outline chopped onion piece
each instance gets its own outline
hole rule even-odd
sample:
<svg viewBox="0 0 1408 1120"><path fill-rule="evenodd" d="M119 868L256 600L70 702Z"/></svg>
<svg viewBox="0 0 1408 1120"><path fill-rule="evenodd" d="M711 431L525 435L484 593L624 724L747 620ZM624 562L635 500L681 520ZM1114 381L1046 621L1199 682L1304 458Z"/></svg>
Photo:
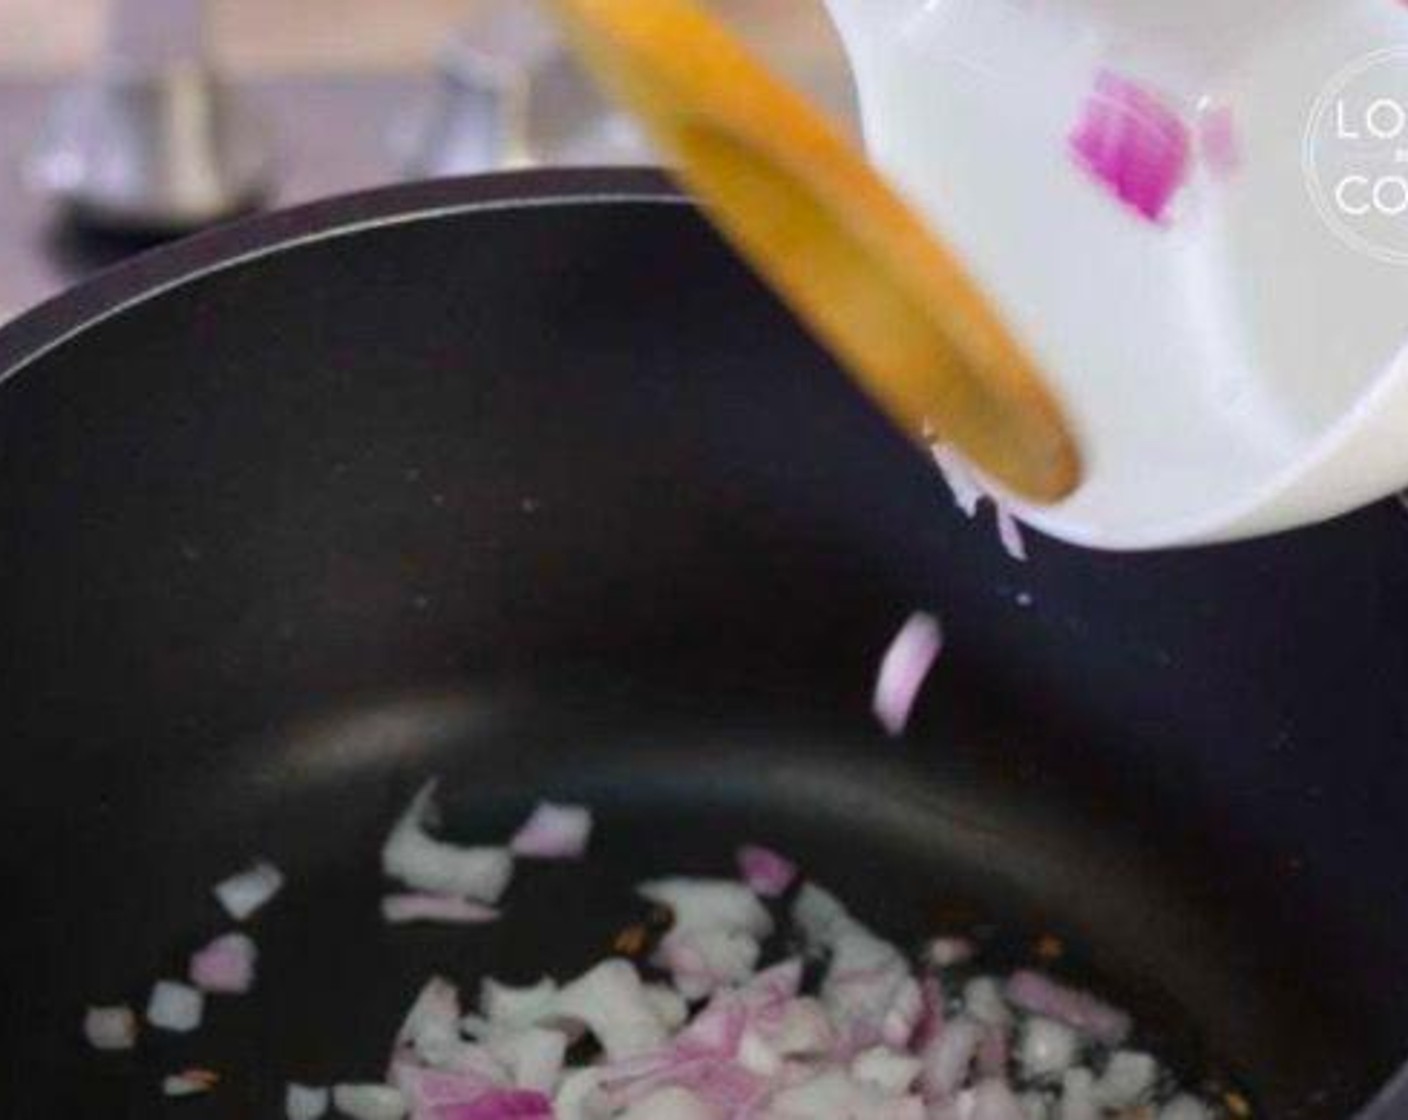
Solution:
<svg viewBox="0 0 1408 1120"><path fill-rule="evenodd" d="M872 709L885 731L892 737L902 736L924 682L943 649L943 632L938 619L931 615L917 612L910 617L892 640L882 659L873 692Z"/></svg>
<svg viewBox="0 0 1408 1120"><path fill-rule="evenodd" d="M972 1019L958 1018L949 1023L941 1033L927 1046L921 1057L923 1065L920 1083L927 1101L942 1101L954 1095L964 1085L984 1034L984 1027Z"/></svg>
<svg viewBox="0 0 1408 1120"><path fill-rule="evenodd" d="M432 838L425 830L425 824L433 815L436 783L433 779L419 791L391 832L382 850L383 873L417 891L461 896L491 905L497 902L508 885L513 869L512 857L507 849L491 847L462 847Z"/></svg>
<svg viewBox="0 0 1408 1120"><path fill-rule="evenodd" d="M603 1070L598 1067L570 1070L563 1079L553 1103L554 1120L596 1120L609 1114L604 1103L601 1085Z"/></svg>
<svg viewBox="0 0 1408 1120"><path fill-rule="evenodd" d="M746 845L738 849L737 860L741 878L754 893L765 898L776 898L785 894L797 877L798 871L796 864L771 849L756 845Z"/></svg>
<svg viewBox="0 0 1408 1120"><path fill-rule="evenodd" d="M332 1091L333 1105L337 1111L354 1120L400 1120L407 1114L407 1103L401 1092L394 1087L382 1084L337 1084Z"/></svg>
<svg viewBox="0 0 1408 1120"><path fill-rule="evenodd" d="M1106 1045L1118 1045L1128 1036L1131 1024L1128 1016L1090 994L1062 985L1041 973L1025 970L1013 974L1006 984L1006 996L1011 1003L1033 1015L1042 1015L1062 1022Z"/></svg>
<svg viewBox="0 0 1408 1120"><path fill-rule="evenodd" d="M1212 1113L1207 1104L1188 1094L1180 1094L1166 1104L1158 1113L1158 1120L1211 1120Z"/></svg>
<svg viewBox="0 0 1408 1120"><path fill-rule="evenodd" d="M137 1040L138 1026L136 1017L131 1007L125 1006L89 1007L84 1016L83 1029L86 1039L93 1048L103 1051L120 1051L133 1049Z"/></svg>
<svg viewBox="0 0 1408 1120"><path fill-rule="evenodd" d="M511 987L487 977L482 984L479 1004L481 1012L495 1025L520 1028L535 1024L551 1015L557 1004L559 990L556 982L549 978L544 978L534 985L523 987Z"/></svg>
<svg viewBox="0 0 1408 1120"><path fill-rule="evenodd" d="M939 937L930 941L925 950L925 958L932 967L947 968L966 963L974 957L976 951L973 943L965 938L955 937Z"/></svg>
<svg viewBox="0 0 1408 1120"><path fill-rule="evenodd" d="M1062 1091L1058 1112L1059 1120L1098 1120L1099 1110L1093 1091L1093 1076L1089 1070L1083 1067L1066 1070L1062 1080Z"/></svg>
<svg viewBox="0 0 1408 1120"><path fill-rule="evenodd" d="M1008 556L1020 562L1027 562L1028 555L1022 530L1020 523L1009 507L1003 502L996 502L996 517L999 539Z"/></svg>
<svg viewBox="0 0 1408 1120"><path fill-rule="evenodd" d="M209 1069L193 1068L174 1075L165 1076L162 1083L163 1094L168 1097L178 1098L208 1093L218 1084L220 1077L218 1073Z"/></svg>
<svg viewBox="0 0 1408 1120"><path fill-rule="evenodd" d="M615 1061L660 1048L667 1040L666 1032L632 964L622 959L608 959L562 989L556 1004L556 1014L581 1022L590 1030L611 1060Z"/></svg>
<svg viewBox="0 0 1408 1120"><path fill-rule="evenodd" d="M564 1032L539 1027L530 1027L520 1031L500 1033L491 1038L488 1044L489 1052L508 1069L513 1084L519 1088L549 1094L554 1092L562 1072L569 1041Z"/></svg>
<svg viewBox="0 0 1408 1120"><path fill-rule="evenodd" d="M189 967L189 975L193 984L206 992L224 994L244 994L253 986L258 951L254 941L245 934L236 932L219 937L193 955Z"/></svg>
<svg viewBox="0 0 1408 1120"><path fill-rule="evenodd" d="M591 811L583 806L562 805L544 801L538 804L530 816L510 841L510 849L515 856L538 859L577 859L583 856L589 843L593 821Z"/></svg>
<svg viewBox="0 0 1408 1120"><path fill-rule="evenodd" d="M228 878L216 885L213 889L215 895L228 914L236 921L245 921L270 902L284 888L285 876L276 866L266 861L259 861L246 870Z"/></svg>
<svg viewBox="0 0 1408 1120"><path fill-rule="evenodd" d="M1011 1024L1013 1015L1004 997L1002 985L993 977L981 976L972 979L965 985L963 993L964 1008L968 1015L979 1022L991 1027L1004 1028Z"/></svg>
<svg viewBox="0 0 1408 1120"><path fill-rule="evenodd" d="M285 1097L285 1110L286 1120L319 1120L327 1113L330 1103L330 1091L325 1087L315 1087L291 1082L286 1088Z"/></svg>
<svg viewBox="0 0 1408 1120"><path fill-rule="evenodd" d="M662 984L653 984L645 986L645 993L658 1017L667 1031L675 1031L684 1026L689 1018L689 1008L684 998L672 988Z"/></svg>
<svg viewBox="0 0 1408 1120"><path fill-rule="evenodd" d="M622 1115L622 1120L720 1120L718 1111L698 1096L686 1089L676 1086L670 1086L658 1090L627 1108Z"/></svg>
<svg viewBox="0 0 1408 1120"><path fill-rule="evenodd" d="M146 1012L147 1021L156 1028L177 1033L188 1033L198 1029L203 1018L204 1002L202 993L197 989L176 981L161 980L155 984L151 993Z"/></svg>
<svg viewBox="0 0 1408 1120"><path fill-rule="evenodd" d="M1024 1076L1035 1079L1057 1076L1076 1063L1079 1041L1074 1030L1065 1024L1039 1016L1033 1016L1025 1022L1020 1041L1019 1058Z"/></svg>
<svg viewBox="0 0 1408 1120"><path fill-rule="evenodd" d="M997 1079L987 1079L975 1086L973 1092L971 1116L972 1120L1027 1120L1021 1103L1005 1082Z"/></svg>
<svg viewBox="0 0 1408 1120"><path fill-rule="evenodd" d="M1188 125L1158 97L1128 78L1105 69L1097 75L1094 88L1085 105L1081 119L1069 142L1078 161L1119 200L1150 222L1163 222L1171 202L1185 181L1189 170L1191 145Z"/></svg>
<svg viewBox="0 0 1408 1120"><path fill-rule="evenodd" d="M1154 1087L1158 1076L1157 1064L1151 1055L1137 1051L1120 1050L1111 1055L1103 1073L1095 1083L1094 1094L1098 1104L1109 1110L1123 1110L1141 1103Z"/></svg>
<svg viewBox="0 0 1408 1120"><path fill-rule="evenodd" d="M637 887L638 893L649 901L668 908L673 916L672 930L721 929L743 932L759 938L767 937L773 930L772 918L747 886L730 880L701 879L678 877L644 882Z"/></svg>
<svg viewBox="0 0 1408 1120"><path fill-rule="evenodd" d="M465 925L489 924L498 921L502 915L498 909L457 895L407 892L387 895L381 900L382 919L389 924L431 923Z"/></svg>
<svg viewBox="0 0 1408 1120"><path fill-rule="evenodd" d="M851 1065L851 1074L857 1080L870 1085L889 1095L899 1095L907 1093L919 1077L923 1067L923 1061L910 1055L883 1046L869 1049L856 1056Z"/></svg>

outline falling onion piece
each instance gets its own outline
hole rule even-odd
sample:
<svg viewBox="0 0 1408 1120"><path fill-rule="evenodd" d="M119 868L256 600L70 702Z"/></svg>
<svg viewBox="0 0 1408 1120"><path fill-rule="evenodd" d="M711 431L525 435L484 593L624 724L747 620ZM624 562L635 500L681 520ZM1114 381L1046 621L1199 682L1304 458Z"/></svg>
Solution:
<svg viewBox="0 0 1408 1120"><path fill-rule="evenodd" d="M893 738L902 735L908 724L912 710L927 676L942 652L944 640L941 624L935 616L918 611L910 617L892 640L882 659L874 688L872 706L874 714L886 732Z"/></svg>
<svg viewBox="0 0 1408 1120"><path fill-rule="evenodd" d="M213 1070L194 1068L163 1078L162 1091L165 1096L178 1098L208 1093L218 1085L221 1076Z"/></svg>
<svg viewBox="0 0 1408 1120"><path fill-rule="evenodd" d="M136 1044L138 1033L138 1025L135 1013L129 1006L89 1007L85 1014L83 1025L84 1036L93 1048L103 1051L120 1051L132 1049Z"/></svg>
<svg viewBox="0 0 1408 1120"><path fill-rule="evenodd" d="M176 1033L189 1033L197 1029L202 1022L204 1010L204 999L202 993L197 989L176 981L162 980L155 984L151 993L146 1012L147 1021L156 1028Z"/></svg>
<svg viewBox="0 0 1408 1120"><path fill-rule="evenodd" d="M1164 222L1171 203L1189 174L1191 145L1188 125L1161 99L1132 80L1107 69L1098 74L1079 121L1069 140L1076 160L1116 198L1151 223Z"/></svg>
<svg viewBox="0 0 1408 1120"><path fill-rule="evenodd" d="M744 845L737 850L737 861L741 878L754 893L764 898L777 898L784 894L796 879L798 871L795 863L771 849L756 845Z"/></svg>
<svg viewBox="0 0 1408 1120"><path fill-rule="evenodd" d="M473 900L447 894L407 892L387 895L381 900L381 912L384 921L390 924L431 923L466 925L488 924L499 920L502 914L498 909Z"/></svg>
<svg viewBox="0 0 1408 1120"><path fill-rule="evenodd" d="M195 986L208 993L231 994L244 994L253 986L258 953L257 946L251 938L242 933L232 933L217 938L192 956L189 968L189 978Z"/></svg>
<svg viewBox="0 0 1408 1120"><path fill-rule="evenodd" d="M585 853L590 839L593 822L591 811L584 806L564 805L545 801L539 803L511 840L509 847L513 854L521 858L552 860L580 859Z"/></svg>
<svg viewBox="0 0 1408 1120"><path fill-rule="evenodd" d="M285 1099L285 1112L286 1120L320 1120L327 1112L330 1106L330 1091L325 1087L316 1087L291 1082L286 1088Z"/></svg>
<svg viewBox="0 0 1408 1120"><path fill-rule="evenodd" d="M507 849L492 847L462 847L432 838L424 828L433 817L436 782L432 780L422 787L392 830L382 850L382 867L385 874L419 892L457 895L490 905L497 903L513 875L512 857Z"/></svg>
<svg viewBox="0 0 1408 1120"><path fill-rule="evenodd" d="M402 1094L395 1088L384 1084L346 1083L337 1085L332 1090L333 1105L336 1111L353 1120L400 1120L407 1114L407 1104Z"/></svg>
<svg viewBox="0 0 1408 1120"><path fill-rule="evenodd" d="M237 921L245 921L266 905L279 893L285 882L285 877L279 869L267 861L259 861L246 870L219 883L213 889L218 900L230 916Z"/></svg>

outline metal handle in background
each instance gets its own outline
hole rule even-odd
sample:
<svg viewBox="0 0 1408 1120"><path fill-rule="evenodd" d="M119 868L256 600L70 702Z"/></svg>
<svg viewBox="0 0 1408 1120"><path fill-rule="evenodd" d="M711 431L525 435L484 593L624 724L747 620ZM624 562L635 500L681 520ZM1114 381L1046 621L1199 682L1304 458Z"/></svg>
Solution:
<svg viewBox="0 0 1408 1120"><path fill-rule="evenodd" d="M96 72L59 96L46 129L26 168L32 186L55 197L79 222L102 229L157 234L180 234L256 207L269 195L272 166L268 137L253 114L219 81L206 52L204 0L113 0L104 53Z"/></svg>
<svg viewBox="0 0 1408 1120"><path fill-rule="evenodd" d="M432 178L543 164L568 165L638 164L656 162L643 135L626 116L609 105L563 47L555 26L536 0L487 0L478 5L442 54L432 91L396 137L397 158L407 178Z"/></svg>

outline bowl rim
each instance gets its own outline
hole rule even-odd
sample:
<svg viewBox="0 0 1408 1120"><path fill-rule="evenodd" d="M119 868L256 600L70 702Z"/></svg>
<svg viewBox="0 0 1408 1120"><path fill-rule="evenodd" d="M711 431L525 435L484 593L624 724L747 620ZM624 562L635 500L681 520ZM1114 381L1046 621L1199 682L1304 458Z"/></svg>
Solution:
<svg viewBox="0 0 1408 1120"><path fill-rule="evenodd" d="M0 386L50 351L117 314L171 290L227 268L312 243L353 235L368 230L468 213L566 206L638 205L693 206L663 171L645 166L530 169L395 184L333 196L248 217L146 251L96 273L0 325Z"/></svg>

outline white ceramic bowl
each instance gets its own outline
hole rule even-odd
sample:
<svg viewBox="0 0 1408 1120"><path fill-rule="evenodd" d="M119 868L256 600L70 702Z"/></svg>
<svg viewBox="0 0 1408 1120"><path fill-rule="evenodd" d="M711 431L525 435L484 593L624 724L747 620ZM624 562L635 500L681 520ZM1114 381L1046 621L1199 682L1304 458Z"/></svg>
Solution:
<svg viewBox="0 0 1408 1120"><path fill-rule="evenodd" d="M1054 508L1021 510L1027 520L1058 537L1098 547L1147 548L1249 536L1326 518L1408 486L1408 215L1336 216L1310 184L1335 185L1344 169L1369 168L1372 176L1408 174L1408 138L1349 139L1370 94L1408 105L1408 5L1388 0L828 0L853 62L870 153L968 261L1044 366L1071 413L1088 458L1089 479L1074 497ZM1185 177L1161 219L1153 222L1123 202L1073 155L1071 139L1102 73L1114 73L1150 92L1185 124L1191 147ZM1342 135L1333 131L1336 96L1349 107ZM1379 106L1375 124L1391 133L1395 110Z"/></svg>

